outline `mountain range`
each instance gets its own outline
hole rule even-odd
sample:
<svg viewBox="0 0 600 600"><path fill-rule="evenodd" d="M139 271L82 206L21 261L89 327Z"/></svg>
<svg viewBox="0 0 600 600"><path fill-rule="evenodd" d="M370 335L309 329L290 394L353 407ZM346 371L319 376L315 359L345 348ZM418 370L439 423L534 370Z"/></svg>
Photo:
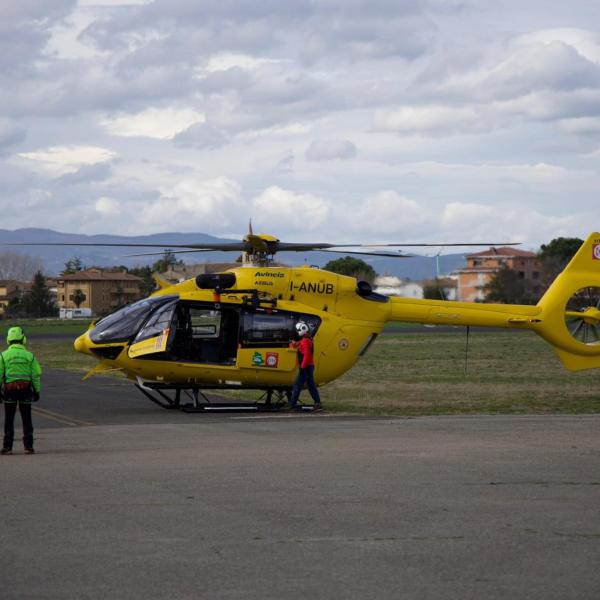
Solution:
<svg viewBox="0 0 600 600"><path fill-rule="evenodd" d="M73 234L38 228L23 228L15 230L0 230L0 244L5 252L10 251L29 255L41 259L46 275L58 275L64 268L65 262L75 257L79 258L85 266L141 266L153 263L160 258L160 248L146 250L150 253L156 251L156 255L133 257L128 255L145 252L145 248L132 248L77 246L82 243L91 244L158 244L168 248L169 244L214 243L239 240L218 238L204 233L189 233L171 232L137 236L95 235ZM353 255L367 262L380 274L395 275L404 279L419 280L447 274L465 264L464 253L440 255L437 259L433 256L414 255L410 258L376 257ZM278 262L291 265L309 264L323 267L328 261L345 256L340 253L316 252L282 252L277 255ZM177 255L187 263L210 262L232 262L237 258L234 253L213 251ZM10 244L39 244L53 243L74 244L71 246L14 246Z"/></svg>

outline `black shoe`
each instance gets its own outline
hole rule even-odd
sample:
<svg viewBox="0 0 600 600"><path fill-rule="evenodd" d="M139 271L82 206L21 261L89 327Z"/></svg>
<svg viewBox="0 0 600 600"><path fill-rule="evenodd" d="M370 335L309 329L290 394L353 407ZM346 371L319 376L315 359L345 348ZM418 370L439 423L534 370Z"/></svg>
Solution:
<svg viewBox="0 0 600 600"><path fill-rule="evenodd" d="M28 455L35 454L35 452L34 448L26 448L24 451L24 453Z"/></svg>
<svg viewBox="0 0 600 600"><path fill-rule="evenodd" d="M324 410L322 404L320 403L316 403L313 407L313 411L311 412L320 412Z"/></svg>
<svg viewBox="0 0 600 600"><path fill-rule="evenodd" d="M0 454L3 455L11 455L12 453L12 449L8 448L2 448L2 450L0 450Z"/></svg>

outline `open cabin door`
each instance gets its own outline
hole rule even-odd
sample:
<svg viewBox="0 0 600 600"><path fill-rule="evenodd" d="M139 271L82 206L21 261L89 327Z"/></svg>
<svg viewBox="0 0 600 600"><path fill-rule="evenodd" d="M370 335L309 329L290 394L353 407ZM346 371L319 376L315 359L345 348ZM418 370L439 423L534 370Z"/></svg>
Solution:
<svg viewBox="0 0 600 600"><path fill-rule="evenodd" d="M295 325L300 321L306 322L314 336L320 324L320 317L276 309L187 301L175 299L161 305L151 313L136 335L128 351L130 358L228 366L236 368L278 371L294 371L297 366L297 351L289 347L296 335Z"/></svg>
<svg viewBox="0 0 600 600"><path fill-rule="evenodd" d="M181 301L176 301L155 311L140 330L129 349L129 357L136 358L194 363L220 364L233 366L236 362L239 331L239 308L218 306L213 303L200 303Z"/></svg>

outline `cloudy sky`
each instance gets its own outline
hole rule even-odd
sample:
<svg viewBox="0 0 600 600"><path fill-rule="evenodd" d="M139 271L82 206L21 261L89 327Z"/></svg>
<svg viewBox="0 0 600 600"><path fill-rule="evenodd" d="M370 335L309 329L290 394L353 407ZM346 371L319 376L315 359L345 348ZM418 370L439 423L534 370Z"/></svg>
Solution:
<svg viewBox="0 0 600 600"><path fill-rule="evenodd" d="M517 239L532 248L558 235L583 236L600 226L600 1L495 0L22 0L0 2L0 165L2 228L45 227L69 232L130 234L181 231L239 237L252 217L255 231L266 231L288 241L465 241Z"/></svg>

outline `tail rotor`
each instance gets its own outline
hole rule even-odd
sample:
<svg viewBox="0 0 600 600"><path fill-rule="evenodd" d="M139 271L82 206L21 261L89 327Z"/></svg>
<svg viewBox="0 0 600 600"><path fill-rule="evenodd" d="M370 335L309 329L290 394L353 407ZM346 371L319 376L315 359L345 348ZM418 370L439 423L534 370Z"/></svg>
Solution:
<svg viewBox="0 0 600 600"><path fill-rule="evenodd" d="M565 324L571 336L575 341L588 346L600 344L600 287L584 287L571 296L566 305L564 317L565 317Z"/></svg>

